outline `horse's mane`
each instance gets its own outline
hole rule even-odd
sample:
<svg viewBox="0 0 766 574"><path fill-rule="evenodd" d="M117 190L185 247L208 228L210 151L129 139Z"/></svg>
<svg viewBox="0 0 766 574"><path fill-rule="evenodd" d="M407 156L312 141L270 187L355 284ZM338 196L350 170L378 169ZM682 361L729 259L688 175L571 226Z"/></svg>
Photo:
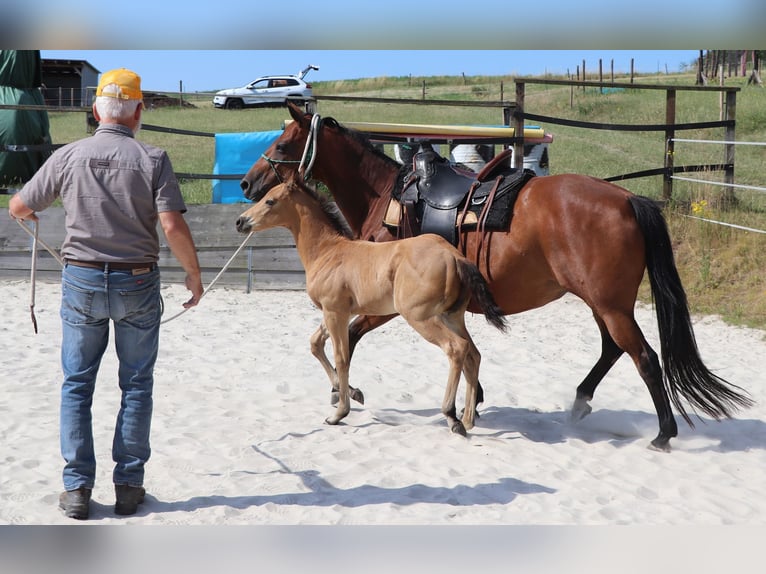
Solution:
<svg viewBox="0 0 766 574"><path fill-rule="evenodd" d="M344 135L349 139L363 147L371 153L391 164L399 166L399 174L395 182L393 193L397 197L403 188L405 178L412 170L411 166L405 164L403 165L388 155L381 149L373 145L368 136L362 132L344 126L332 117L327 117L322 120Z"/></svg>
<svg viewBox="0 0 766 574"><path fill-rule="evenodd" d="M335 231L342 236L351 239L355 237L353 231L350 227L334 201L331 201L326 195L318 193L315 189L303 182L299 177L291 182L297 188L308 195L317 202Z"/></svg>
<svg viewBox="0 0 766 574"><path fill-rule="evenodd" d="M368 136L361 132L348 127L344 126L332 117L323 118L326 123L362 146L366 148L377 156L389 162L398 164L398 162L389 156L381 149L373 145Z"/></svg>

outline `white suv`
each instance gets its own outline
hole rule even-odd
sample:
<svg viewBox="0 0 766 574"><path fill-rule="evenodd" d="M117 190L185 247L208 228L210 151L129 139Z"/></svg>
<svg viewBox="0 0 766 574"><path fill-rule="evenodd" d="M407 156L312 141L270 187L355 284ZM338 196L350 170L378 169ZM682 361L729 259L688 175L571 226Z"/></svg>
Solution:
<svg viewBox="0 0 766 574"><path fill-rule="evenodd" d="M297 75L277 75L260 77L243 87L223 90L217 92L213 99L215 108L234 109L242 109L246 107L267 106L280 106L285 104L288 99L300 106L313 97L311 84L306 83L303 79L310 70L319 70L319 66L309 65Z"/></svg>

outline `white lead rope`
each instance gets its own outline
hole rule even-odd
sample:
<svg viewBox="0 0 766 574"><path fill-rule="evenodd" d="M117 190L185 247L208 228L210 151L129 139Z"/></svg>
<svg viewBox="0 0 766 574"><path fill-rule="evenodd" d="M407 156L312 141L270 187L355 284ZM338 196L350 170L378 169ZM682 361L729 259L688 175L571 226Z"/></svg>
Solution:
<svg viewBox="0 0 766 574"><path fill-rule="evenodd" d="M32 237L52 255L59 263L63 268L64 263L63 259L58 252L50 247L50 246L37 236L37 229L39 226L39 219L35 226L35 231L33 231L25 224L23 220L16 219L17 223Z"/></svg>
<svg viewBox="0 0 766 574"><path fill-rule="evenodd" d="M36 255L38 243L44 247L59 263L63 268L65 264L63 258L53 249L41 239L39 239L39 220L36 222L34 232L25 224L23 220L15 219L19 224L33 239L31 271L31 300L30 307L35 333L37 333L37 325L34 313L35 297L36 269L36 264L37 260ZM215 284L228 268L250 239L255 231L251 231L236 250L221 270L205 289L200 297L200 301ZM161 324L166 323L178 317L189 309L185 308L175 315L162 321Z"/></svg>
<svg viewBox="0 0 766 574"><path fill-rule="evenodd" d="M208 286L204 289L202 294L200 297L200 301L213 286L228 268L236 257L245 246L254 233L252 230L246 237L227 262ZM178 317L187 311L190 308L184 308L184 309L171 317L162 321L161 324L164 324Z"/></svg>
<svg viewBox="0 0 766 574"><path fill-rule="evenodd" d="M37 248L39 240L39 220L35 223L32 248L32 254L30 280L31 284L30 299L30 313L35 333L36 335L38 332L38 328L34 310L35 304L35 290L36 280L37 258Z"/></svg>

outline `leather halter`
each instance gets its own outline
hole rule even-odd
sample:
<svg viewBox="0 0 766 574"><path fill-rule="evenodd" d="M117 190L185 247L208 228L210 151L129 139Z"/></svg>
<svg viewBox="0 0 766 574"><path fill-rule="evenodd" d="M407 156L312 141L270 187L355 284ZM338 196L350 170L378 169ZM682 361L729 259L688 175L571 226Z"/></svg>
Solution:
<svg viewBox="0 0 766 574"><path fill-rule="evenodd" d="M269 165L280 183L284 182L277 169L277 164L299 164L297 170L298 174L303 173L303 178L305 182L311 178L311 174L316 157L317 141L319 129L322 121L319 114L313 114L311 121L310 126L301 160L282 160L270 158L264 152L261 156ZM306 159L309 158L308 166L306 166Z"/></svg>

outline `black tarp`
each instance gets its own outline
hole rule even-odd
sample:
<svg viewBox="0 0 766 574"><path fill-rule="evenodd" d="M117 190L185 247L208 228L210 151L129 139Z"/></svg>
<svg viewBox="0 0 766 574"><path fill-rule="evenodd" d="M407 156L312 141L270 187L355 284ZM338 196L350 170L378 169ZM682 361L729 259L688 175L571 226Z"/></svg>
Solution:
<svg viewBox="0 0 766 574"><path fill-rule="evenodd" d="M51 154L51 140L47 110L0 109L0 188L17 188L30 179ZM0 50L0 104L44 106L44 99L40 89L42 85L42 70L40 50Z"/></svg>

